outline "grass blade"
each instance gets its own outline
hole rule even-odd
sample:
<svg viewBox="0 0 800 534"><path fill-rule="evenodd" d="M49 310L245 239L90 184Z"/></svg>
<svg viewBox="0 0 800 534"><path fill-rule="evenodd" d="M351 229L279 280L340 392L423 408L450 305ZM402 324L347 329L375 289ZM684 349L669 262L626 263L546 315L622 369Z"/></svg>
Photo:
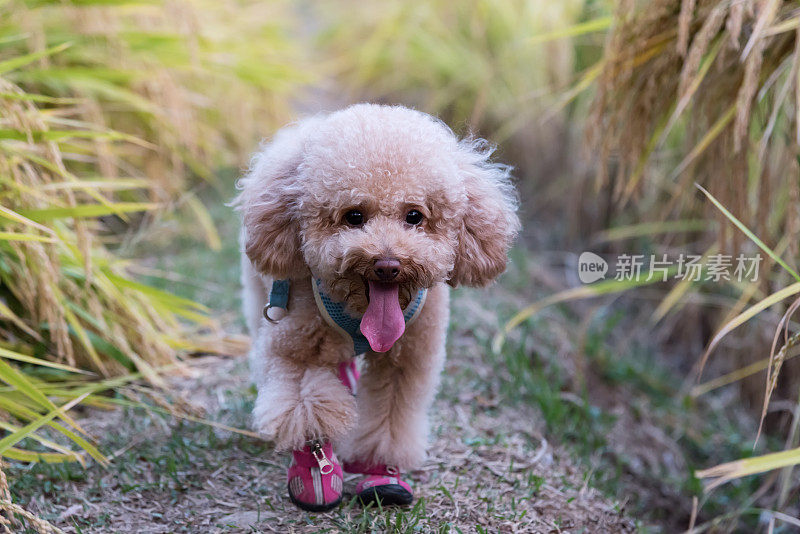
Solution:
<svg viewBox="0 0 800 534"><path fill-rule="evenodd" d="M116 202L108 205L96 204L85 204L72 207L56 208L49 208L34 210L21 210L22 215L34 221L43 222L55 219L66 218L94 218L109 215L116 215L120 213L126 213L152 210L158 208L160 204L154 203L128 202Z"/></svg>
<svg viewBox="0 0 800 534"><path fill-rule="evenodd" d="M683 159L672 173L670 178L673 180L683 172L696 158L700 156L723 131L728 124L733 120L736 112L736 105L734 102L722 115L706 133L702 138Z"/></svg>
<svg viewBox="0 0 800 534"><path fill-rule="evenodd" d="M742 324L746 322L762 311L784 300L789 297L800 293L800 282L797 282L763 299L740 314L724 325L716 334L709 344L698 366L697 375L698 381L711 352L725 336Z"/></svg>
<svg viewBox="0 0 800 534"><path fill-rule="evenodd" d="M536 44L563 38L570 38L580 36L605 30L609 28L613 21L613 17L608 16L606 17L601 17L581 23L552 31L532 36L528 40L528 44Z"/></svg>
<svg viewBox="0 0 800 534"><path fill-rule="evenodd" d="M87 392L80 396L59 407L56 407L49 412L17 431L7 436L0 440L0 457L8 449L37 430L57 417L65 418L67 411L82 401L89 393Z"/></svg>
<svg viewBox="0 0 800 534"><path fill-rule="evenodd" d="M10 447L2 453L4 457L21 462L36 463L40 462L49 463L61 463L77 461L82 462L84 461L78 453L58 453L31 451Z"/></svg>
<svg viewBox="0 0 800 534"><path fill-rule="evenodd" d="M709 479L706 485L706 490L709 491L725 483L742 477L800 464L800 448L787 450L751 458L747 458L718 465L707 469L696 471L697 478L704 479Z"/></svg>
<svg viewBox="0 0 800 534"><path fill-rule="evenodd" d="M185 198L188 207L203 230L208 246L213 250L217 251L221 249L221 240L214 223L208 211L201 201L193 193L188 193Z"/></svg>
<svg viewBox="0 0 800 534"><path fill-rule="evenodd" d="M10 220L36 228L55 237L55 232L51 229L36 222L12 210L0 205L0 216Z"/></svg>
<svg viewBox="0 0 800 534"><path fill-rule="evenodd" d="M800 275L792 269L770 248L764 243L738 219L719 202L713 195L697 183L696 187L702 191L717 208L762 250L766 253L777 263L796 279L800 283Z"/></svg>
<svg viewBox="0 0 800 534"><path fill-rule="evenodd" d="M60 52L71 46L71 43L64 43L39 52L35 52L12 58L4 61L0 61L0 75L4 74L10 71L18 69L41 59Z"/></svg>
<svg viewBox="0 0 800 534"><path fill-rule="evenodd" d="M0 241L33 241L51 243L56 242L52 237L48 237L35 234L22 233L16 232L0 232Z"/></svg>
<svg viewBox="0 0 800 534"><path fill-rule="evenodd" d="M26 363L62 370L74 373L89 375L94 375L94 373L66 365L42 359L12 351L0 347L0 358L5 358Z"/></svg>

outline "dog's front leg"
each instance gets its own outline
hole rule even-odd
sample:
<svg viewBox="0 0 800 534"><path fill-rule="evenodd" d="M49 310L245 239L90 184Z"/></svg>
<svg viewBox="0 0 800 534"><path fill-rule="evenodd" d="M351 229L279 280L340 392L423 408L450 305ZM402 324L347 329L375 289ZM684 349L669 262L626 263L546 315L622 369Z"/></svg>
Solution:
<svg viewBox="0 0 800 534"><path fill-rule="evenodd" d="M349 391L340 381L336 373L338 363L348 356L351 349L337 333L328 331L321 318L314 317L302 287L298 287L293 313L276 326L264 325L256 346L259 353L253 356L263 360L262 377L256 377L258 392L253 414L255 429L266 438L274 441L277 450L301 449L308 440L316 438L339 440L354 426L357 412L354 399Z"/></svg>
<svg viewBox="0 0 800 534"><path fill-rule="evenodd" d="M253 413L256 430L265 437L274 441L277 450L301 449L308 440L316 438L339 439L354 425L356 414L355 403L350 393L339 380L333 368L325 366L299 366L283 359L275 358L270 363L267 373L267 380L260 386Z"/></svg>
<svg viewBox="0 0 800 534"><path fill-rule="evenodd" d="M427 412L434 397L445 356L445 341L449 312L448 302L449 294L446 286L440 283L429 290L426 302L420 316L408 329L392 350L385 354L368 353L364 372L359 382L357 403L359 415L357 427L342 446L340 455L349 461L365 465L391 465L402 471L417 467L424 459L427 445L428 429Z"/></svg>

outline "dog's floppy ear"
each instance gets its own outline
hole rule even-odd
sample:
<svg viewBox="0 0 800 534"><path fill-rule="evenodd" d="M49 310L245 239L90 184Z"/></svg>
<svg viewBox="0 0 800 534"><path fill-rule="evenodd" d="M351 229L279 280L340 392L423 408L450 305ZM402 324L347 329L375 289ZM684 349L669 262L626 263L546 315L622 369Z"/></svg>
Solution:
<svg viewBox="0 0 800 534"><path fill-rule="evenodd" d="M467 203L460 225L455 262L448 281L450 285L484 286L505 270L508 251L520 225L516 212L517 204L515 189L510 181L510 167L489 161L493 150L485 141L468 139L459 143L459 171L466 189Z"/></svg>
<svg viewBox="0 0 800 534"><path fill-rule="evenodd" d="M305 272L307 268L301 252L299 225L296 210L302 188L298 176L298 168L302 162L305 138L314 119L308 119L298 124L283 129L254 157L249 172L237 183L241 192L234 203L242 213L243 235L243 249L258 272L278 278L287 278Z"/></svg>

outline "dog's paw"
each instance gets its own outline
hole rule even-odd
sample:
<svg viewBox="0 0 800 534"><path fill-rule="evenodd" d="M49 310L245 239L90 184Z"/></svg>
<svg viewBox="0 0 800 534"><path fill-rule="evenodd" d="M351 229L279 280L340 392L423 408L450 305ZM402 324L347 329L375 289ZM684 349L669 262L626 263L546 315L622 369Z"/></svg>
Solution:
<svg viewBox="0 0 800 534"><path fill-rule="evenodd" d="M273 440L277 449L282 450L302 448L308 439L314 437L323 437L333 440L339 440L354 426L357 412L354 398L329 369L321 368L303 370L298 381L271 381L260 388L254 411L254 422L256 430L266 438Z"/></svg>

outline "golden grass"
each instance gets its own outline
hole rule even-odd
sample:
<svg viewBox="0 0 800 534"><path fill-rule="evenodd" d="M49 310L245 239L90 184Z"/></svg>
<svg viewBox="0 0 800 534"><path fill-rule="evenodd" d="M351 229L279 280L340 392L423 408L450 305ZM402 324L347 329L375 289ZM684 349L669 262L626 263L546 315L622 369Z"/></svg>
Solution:
<svg viewBox="0 0 800 534"><path fill-rule="evenodd" d="M592 21L587 25L575 24L584 9L583 0L572 0L560 2L509 0L486 0L415 2L392 0L378 3L350 2L322 2L321 12L330 25L322 40L322 50L331 57L331 67L338 80L358 96L406 103L437 115L456 128L465 128L490 134L495 142L501 142L530 127L538 127L546 102L571 81L575 60L572 45L568 38L602 30L609 20Z"/></svg>
<svg viewBox="0 0 800 534"><path fill-rule="evenodd" d="M652 0L637 10L631 0L621 3L604 56L588 134L604 162L615 161L615 169L601 165L599 185L611 188L619 206L636 200L655 221L696 216L701 208L695 196L685 194L695 180L708 200L705 208L724 223L717 239L720 247L739 249L744 235L770 258L759 283L762 298L748 307L748 302L759 292L747 287L736 305L747 308L726 318L697 366L698 376L710 354L726 335L768 307L781 306L800 289L796 268L775 250L800 228L797 179L797 156L800 139L796 115L800 98L798 71L800 67L800 20L795 3L775 0L726 2L695 0ZM766 481L763 490L774 483L777 495L786 495L792 467L800 463L797 451L797 432L790 433L785 451L731 462L697 472L697 477L707 479L707 490L737 478L782 468L785 476ZM762 425L782 367L798 337L789 333L789 322L799 304L791 304L777 327L769 358L738 369L693 389L698 394L764 370L768 371L761 417ZM686 146L678 158L653 158L662 148L682 143ZM796 259L798 250L796 239L789 239L788 257ZM775 515L786 503L786 499L774 499ZM777 274L770 266L781 266Z"/></svg>
<svg viewBox="0 0 800 534"><path fill-rule="evenodd" d="M286 2L217 2L212 0L134 1L95 0L84 5L68 3L12 0L0 6L0 38L5 58L32 52L44 55L28 68L7 73L7 79L34 93L74 99L53 114L53 120L78 121L129 134L142 141L119 148L100 136L74 158L87 161L102 178L146 177L157 186L146 190L147 200L180 206L192 214L197 206L188 205L190 185L199 178L216 184L215 170L222 165L244 166L255 141L291 119L292 111L287 102L311 77L290 28L293 16ZM69 43L69 47L59 54L45 54L51 47ZM139 197L140 190L121 194L124 198ZM210 230L211 245L215 238Z"/></svg>
<svg viewBox="0 0 800 534"><path fill-rule="evenodd" d="M40 109L29 94L0 76L0 148L0 194L3 200L0 216L0 378L0 427L5 432L0 442L0 457L25 462L85 462L89 457L104 465L108 459L93 445L94 441L68 413L79 404L107 405L97 394L107 389L118 388L137 378L158 386L162 384L158 372L165 366L180 365L177 349L189 345L189 323L207 329L215 325L201 306L141 284L128 276L125 264L100 242L106 230L99 216L126 219L130 213L157 208L156 203L118 201L114 196L128 188L108 190L93 180L82 180L81 165L75 165L67 154L91 154L97 138L107 140L109 148L119 149L139 143L135 139L76 120L65 120L71 114L57 106ZM13 532L17 519L39 532L56 532L50 526L11 502L6 492L0 498L5 517L3 529ZM145 181L132 186L148 193L157 183ZM59 433L71 446L51 437ZM123 374L123 379L97 380Z"/></svg>
<svg viewBox="0 0 800 534"><path fill-rule="evenodd" d="M240 164L259 136L288 118L288 97L302 82L298 57L283 26L288 21L283 3L186 1L170 2L119 2L99 0L80 6L66 3L11 0L0 5L0 337L0 457L24 462L109 461L69 413L78 404L112 408L119 399L105 398L103 392L115 388L134 401L148 399L182 417L198 419L187 406L169 400L167 392L131 385L135 380L162 387L161 371L181 369L184 352L225 350L215 323L203 306L143 284L132 278L129 261L115 256L116 228L141 224L154 214L178 207L194 214L212 247L220 243L212 222L190 187L198 177L214 182L213 172L219 165Z"/></svg>
<svg viewBox="0 0 800 534"><path fill-rule="evenodd" d="M35 369L50 369L58 378L88 372L101 378L138 371L157 385L159 379L153 367L177 363L175 347L181 344L185 329L181 317L210 327L211 323L200 306L142 285L127 277L124 261L117 259L97 241L104 228L95 215L126 217L130 203L121 203L103 190L68 187L82 180L68 168L63 152L76 150L107 133L76 124L70 129L53 130L51 116L23 98L26 94L10 83L0 78L0 90L17 97L0 99L0 124L5 130L21 134L0 139L3 208L0 214L0 280L3 299L0 308L0 380L12 387L0 398L0 408L6 415L6 422L19 420L31 425L58 417L74 428L72 420L41 390L47 383ZM0 443L0 455L21 458L27 451L13 451L11 446L34 433L36 428L14 428ZM76 458L63 448L58 450L60 460ZM99 459L100 455L90 447L83 447ZM136 204L137 211L153 206ZM49 188L58 183L65 188Z"/></svg>
<svg viewBox="0 0 800 534"><path fill-rule="evenodd" d="M649 206L662 204L649 215L656 221L697 212L697 197L683 194L695 179L758 235L773 242L800 224L797 206L798 183L786 179L787 173L797 173L796 149L798 138L794 116L798 101L797 72L800 61L797 35L798 16L793 2L745 0L741 2L653 0L637 9L632 1L621 2L603 59L588 132L603 161L615 161L612 174L607 166L600 165L600 184L612 188L616 200L622 205L634 199ZM680 141L686 143L685 155L676 162L653 157L660 149ZM720 236L738 245L741 238L725 229ZM661 178L665 174L675 183L675 187L665 187ZM793 244L790 252L796 255L797 247ZM712 216L722 217L715 209Z"/></svg>

